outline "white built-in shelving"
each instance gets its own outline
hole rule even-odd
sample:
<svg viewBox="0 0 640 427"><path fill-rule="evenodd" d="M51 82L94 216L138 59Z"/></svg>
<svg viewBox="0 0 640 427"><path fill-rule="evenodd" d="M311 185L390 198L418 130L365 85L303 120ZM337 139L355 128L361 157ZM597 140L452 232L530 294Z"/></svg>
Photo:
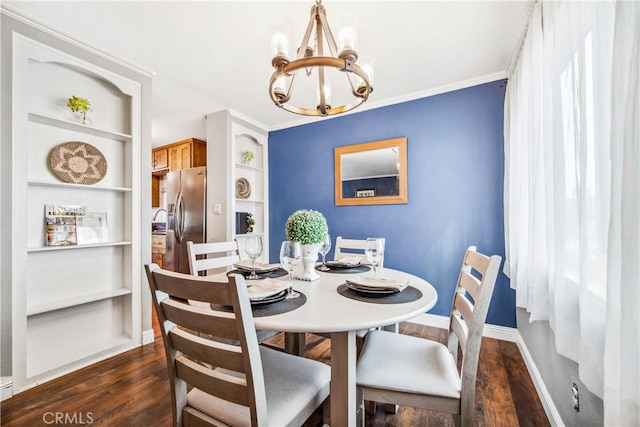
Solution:
<svg viewBox="0 0 640 427"><path fill-rule="evenodd" d="M269 256L268 172L268 132L249 120L230 110L223 110L207 115L207 163L208 167L207 180L208 209L218 204L222 206L221 215L212 215L208 217L207 229L208 241L238 240L242 259L246 256L243 249L244 239L248 234L237 232L239 228L236 222L236 212L252 213L255 221L254 230L250 235L262 235L264 249L259 261L268 262ZM236 197L236 181L241 178L245 179L250 183L251 193L247 198ZM247 163L243 162L242 154L246 149L254 153L254 159Z"/></svg>
<svg viewBox="0 0 640 427"><path fill-rule="evenodd" d="M12 113L14 158L12 180L14 198L12 224L13 288L13 379L15 392L141 344L141 281L142 271L140 238L141 210L141 115L142 91L140 81L113 72L119 67L103 68L107 62L93 63L89 53L77 57L21 35L13 35L13 96ZM105 242L66 246L47 246L44 206L48 204L83 205L90 212L106 212L109 238ZM83 141L98 148L107 161L107 172L98 183L91 185L73 184L60 181L50 170L47 157L55 146L68 141ZM88 122L82 124L66 106L66 100L72 95L88 98L92 104Z"/></svg>

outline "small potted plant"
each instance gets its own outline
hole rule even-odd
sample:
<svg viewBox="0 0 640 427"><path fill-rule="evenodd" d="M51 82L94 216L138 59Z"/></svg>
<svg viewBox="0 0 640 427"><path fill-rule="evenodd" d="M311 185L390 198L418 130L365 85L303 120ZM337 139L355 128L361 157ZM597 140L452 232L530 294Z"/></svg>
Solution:
<svg viewBox="0 0 640 427"><path fill-rule="evenodd" d="M302 247L303 255L302 263L304 267L304 271L295 278L308 281L317 280L320 276L315 272L314 265L318 258L318 253L319 247L325 238L328 232L328 226L325 218L322 213L314 210L298 210L289 216L285 225L285 233L288 240L300 242Z"/></svg>
<svg viewBox="0 0 640 427"><path fill-rule="evenodd" d="M67 100L67 107L73 112L78 112L82 114L82 124L86 124L86 116L88 111L91 111L90 108L91 105L89 99L73 96Z"/></svg>
<svg viewBox="0 0 640 427"><path fill-rule="evenodd" d="M254 154L251 150L244 150L242 153L242 161L243 163L248 165L253 160L255 155Z"/></svg>
<svg viewBox="0 0 640 427"><path fill-rule="evenodd" d="M249 213L246 220L247 226L246 232L249 233L253 232L253 227L255 224L255 220L253 216L253 214Z"/></svg>

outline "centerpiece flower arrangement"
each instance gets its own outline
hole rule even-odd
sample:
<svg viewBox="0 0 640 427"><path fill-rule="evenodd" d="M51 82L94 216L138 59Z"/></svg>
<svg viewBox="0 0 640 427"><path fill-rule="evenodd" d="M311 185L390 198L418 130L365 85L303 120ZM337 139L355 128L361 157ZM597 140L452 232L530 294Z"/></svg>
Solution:
<svg viewBox="0 0 640 427"><path fill-rule="evenodd" d="M322 213L314 210L298 210L289 216L285 225L285 233L288 240L300 242L303 252L303 261L304 271L295 277L299 279L310 281L318 279L320 276L315 272L314 265L317 260L319 246L325 238L328 232L328 226L325 218Z"/></svg>

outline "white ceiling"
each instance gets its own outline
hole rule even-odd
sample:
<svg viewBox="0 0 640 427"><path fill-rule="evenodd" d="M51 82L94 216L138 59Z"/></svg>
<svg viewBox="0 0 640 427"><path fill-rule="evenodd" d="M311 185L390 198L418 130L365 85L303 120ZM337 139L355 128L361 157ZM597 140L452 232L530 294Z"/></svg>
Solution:
<svg viewBox="0 0 640 427"><path fill-rule="evenodd" d="M272 130L323 119L295 115L275 107L268 97L268 81L271 74L270 39L272 24L282 20L290 24L291 45L300 44L313 0L281 1L205 1L195 2L173 1L154 2L144 1L87 1L59 2L4 1L5 6L132 64L153 72L153 146L191 137L205 138L204 114L229 107ZM330 26L335 28L337 17L345 13L356 14L358 22L359 53L373 56L375 63L375 89L369 100L355 112L494 80L504 77L525 25L529 1L354 1L324 0Z"/></svg>

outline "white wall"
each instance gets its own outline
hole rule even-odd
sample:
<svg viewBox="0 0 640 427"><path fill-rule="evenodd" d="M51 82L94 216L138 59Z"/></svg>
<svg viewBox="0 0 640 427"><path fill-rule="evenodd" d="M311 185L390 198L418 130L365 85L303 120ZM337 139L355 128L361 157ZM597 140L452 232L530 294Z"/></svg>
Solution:
<svg viewBox="0 0 640 427"><path fill-rule="evenodd" d="M529 322L529 316L525 309L516 308L518 330L529 351L555 407L560 415L564 424L568 426L603 426L603 401L588 391L578 378L578 364L560 355L555 351L554 334L546 321ZM574 382L578 385L580 408L577 413L573 408L571 387Z"/></svg>

